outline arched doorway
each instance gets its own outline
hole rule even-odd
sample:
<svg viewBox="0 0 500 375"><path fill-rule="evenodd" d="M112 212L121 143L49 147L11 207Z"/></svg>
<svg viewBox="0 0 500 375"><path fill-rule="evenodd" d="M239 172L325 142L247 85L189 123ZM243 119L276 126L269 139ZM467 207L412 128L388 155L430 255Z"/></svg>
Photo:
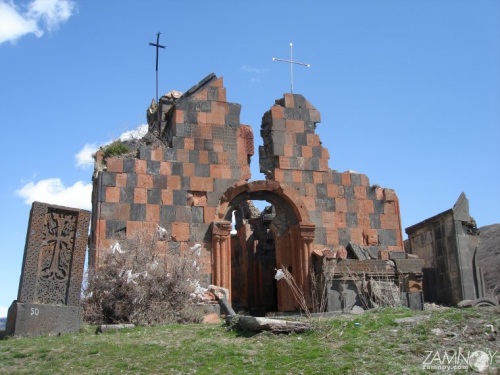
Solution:
<svg viewBox="0 0 500 375"><path fill-rule="evenodd" d="M230 290L232 299L257 311L261 310L276 309L280 311L296 311L299 307L285 282L275 283L274 278L274 268L287 267L298 286L302 291L308 303L310 299L309 274L315 225L310 222L308 213L299 195L292 189L275 181L255 181L239 183L227 190L219 202L216 219L213 224L212 241L212 268L213 282ZM271 203L270 216L260 215L258 219L245 217L244 211L250 201L261 200ZM233 211L237 220L236 234L231 235Z"/></svg>

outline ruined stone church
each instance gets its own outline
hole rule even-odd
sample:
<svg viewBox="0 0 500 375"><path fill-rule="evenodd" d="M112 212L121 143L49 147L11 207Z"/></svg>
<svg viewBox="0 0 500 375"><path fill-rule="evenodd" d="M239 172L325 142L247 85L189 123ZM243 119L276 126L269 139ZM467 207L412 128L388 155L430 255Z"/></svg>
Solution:
<svg viewBox="0 0 500 375"><path fill-rule="evenodd" d="M404 251L398 198L393 190L370 185L366 175L350 171L340 173L329 168L329 154L314 131L321 120L320 113L303 95L289 93L278 99L262 117L261 133L263 144L258 151L260 170L267 178L260 181L251 181L250 160L254 153L254 135L251 127L240 123L240 104L228 102L222 78L211 74L184 93L170 92L147 110L149 133L138 143L136 153L102 159L102 152L97 154L93 185L90 260L91 265L98 265L100 254L110 248L117 239L129 237L141 229L156 230L158 226L167 230L161 245L165 251L187 251L196 244L200 244L205 285L212 284L228 288L233 305L258 312L277 311L296 311L300 308L287 285L274 278L276 270L282 266L290 272L310 305L313 278L327 274L328 310L344 310L356 305L367 305L360 299L359 286L371 294L381 289L395 290L404 305L416 308L422 307L421 277L422 263L409 257ZM267 201L270 206L261 212L251 202Z"/></svg>

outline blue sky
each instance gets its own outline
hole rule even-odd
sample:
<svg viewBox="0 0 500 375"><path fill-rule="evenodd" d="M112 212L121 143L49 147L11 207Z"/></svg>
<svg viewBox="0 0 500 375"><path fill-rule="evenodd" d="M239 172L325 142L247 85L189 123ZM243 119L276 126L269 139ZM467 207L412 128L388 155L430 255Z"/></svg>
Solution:
<svg viewBox="0 0 500 375"><path fill-rule="evenodd" d="M3 137L0 153L3 174L0 195L3 210L0 219L0 316L16 297L31 202L35 200L90 209L92 166L87 163L93 149L145 124L145 112L155 94L155 48L148 46L161 31L161 43L168 47L160 52L159 94L175 89L184 92L211 72L224 78L228 101L242 104L241 122L253 126L257 147L261 117L290 87L289 66L271 58L290 58L289 42L294 42L294 59L311 64L311 68L294 67L294 92L304 95L323 115L317 130L330 153L330 168L341 171L354 170L368 175L371 183L395 189L399 197L403 228L450 208L463 190L470 201L470 209L479 226L500 223L500 1L472 0L266 1L140 1L0 0L0 121ZM261 179L257 155L252 158L253 179Z"/></svg>

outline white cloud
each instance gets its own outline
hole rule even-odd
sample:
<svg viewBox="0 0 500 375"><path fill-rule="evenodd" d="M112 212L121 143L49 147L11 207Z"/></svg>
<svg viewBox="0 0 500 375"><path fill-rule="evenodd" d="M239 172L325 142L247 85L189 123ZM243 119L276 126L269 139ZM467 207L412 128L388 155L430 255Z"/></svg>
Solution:
<svg viewBox="0 0 500 375"><path fill-rule="evenodd" d="M142 124L137 127L137 128L133 130L127 131L121 134L119 138L122 141L134 139L139 139L145 136L148 131L148 125L146 124Z"/></svg>
<svg viewBox="0 0 500 375"><path fill-rule="evenodd" d="M8 308L3 306L0 306L0 318L8 317L7 316Z"/></svg>
<svg viewBox="0 0 500 375"><path fill-rule="evenodd" d="M99 145L95 143L89 143L85 144L81 150L75 155L76 162L76 166L84 168L88 167L93 166L94 162L93 155L100 147L104 146L113 142L113 140L111 140ZM141 124L135 129L127 131L121 134L118 138L119 140L124 141L134 139L139 139L146 135L148 128L148 124Z"/></svg>
<svg viewBox="0 0 500 375"><path fill-rule="evenodd" d="M86 183L79 181L71 186L65 187L60 178L50 178L35 182L30 182L15 192L17 193L15 194L24 199L24 203L28 204L32 204L33 201L38 201L46 203L90 210L91 206L92 183Z"/></svg>
<svg viewBox="0 0 500 375"><path fill-rule="evenodd" d="M0 0L0 44L8 41L13 42L25 35L32 33L39 37L43 35L45 31L51 31L55 29L62 23L68 20L74 13L76 9L76 4L71 0L34 0L28 3L24 12L12 1Z"/></svg>
<svg viewBox="0 0 500 375"><path fill-rule="evenodd" d="M246 66L248 65L244 65L240 68L245 72L250 73L262 74L267 72L269 70L267 69L260 69L252 67Z"/></svg>
<svg viewBox="0 0 500 375"><path fill-rule="evenodd" d="M93 165L94 161L93 156L95 153L99 148L95 143L91 143L93 144L85 144L81 150L75 155L76 162L76 166L79 167L87 167Z"/></svg>

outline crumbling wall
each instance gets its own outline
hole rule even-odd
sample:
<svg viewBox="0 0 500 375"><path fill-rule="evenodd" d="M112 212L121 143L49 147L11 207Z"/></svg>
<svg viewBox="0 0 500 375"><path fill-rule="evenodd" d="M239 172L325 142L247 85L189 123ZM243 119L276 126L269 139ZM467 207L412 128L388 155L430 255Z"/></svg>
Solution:
<svg viewBox="0 0 500 375"><path fill-rule="evenodd" d="M253 135L251 127L239 123L240 105L227 102L223 79L211 74L184 94L162 98L158 106L152 106L154 110L160 110L160 116L152 112L148 117L151 122L149 139L153 133L160 138L153 144L142 144L135 155L108 158L104 167L98 167L93 180L93 213L90 263L97 265L100 251L108 249L114 242L144 228L154 231L158 225L167 231L162 233L164 251L185 251L196 242L203 246L202 255L206 273L210 275L211 255L210 226L216 216L216 209L221 197L228 188L237 182L250 178L249 160L253 152ZM157 124L158 117L161 123L160 131Z"/></svg>
<svg viewBox="0 0 500 375"><path fill-rule="evenodd" d="M314 248L320 251L326 248L335 249L339 246L347 247L350 242L366 247L383 259L388 259L390 251L403 251L402 233L398 198L393 190L370 185L366 175L350 171L341 173L328 169L329 152L322 145L319 137L315 132L316 124L320 122L320 112L300 94L285 94L263 117L261 131L264 143L259 150L261 172L265 173L268 179L293 187L301 197L315 227Z"/></svg>

